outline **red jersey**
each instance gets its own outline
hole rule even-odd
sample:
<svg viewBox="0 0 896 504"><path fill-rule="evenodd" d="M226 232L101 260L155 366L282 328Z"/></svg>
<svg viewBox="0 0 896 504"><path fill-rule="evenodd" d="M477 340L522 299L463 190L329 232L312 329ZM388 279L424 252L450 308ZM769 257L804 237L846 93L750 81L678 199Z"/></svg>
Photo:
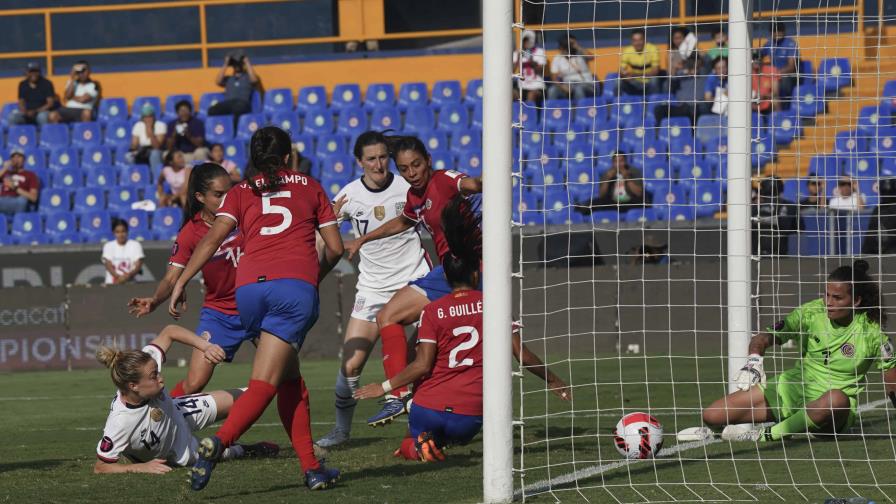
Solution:
<svg viewBox="0 0 896 504"><path fill-rule="evenodd" d="M468 175L452 170L435 170L426 186L421 192L412 188L408 190L407 197L403 212L404 216L416 222L422 222L433 238L440 261L450 251L441 224L441 215L443 210L454 196L460 192L460 183Z"/></svg>
<svg viewBox="0 0 896 504"><path fill-rule="evenodd" d="M18 196L17 187L27 191L35 188L39 189L40 184L39 179L35 173L24 169L22 169L17 172L8 171L3 178L4 180L9 179L12 181L12 188L8 189L5 184L0 184L0 196L7 196L14 197Z"/></svg>
<svg viewBox="0 0 896 504"><path fill-rule="evenodd" d="M244 255L241 259L237 270L236 287L260 281L288 278L301 280L317 286L319 271L318 257L315 245L315 230L336 224L337 220L327 196L319 183L311 177L299 173L282 170L278 172L281 184L277 191L264 193L261 197L254 192L249 183L262 184L264 177L258 176L249 181L244 181L232 187L224 198L217 214L235 220L243 235Z"/></svg>
<svg viewBox="0 0 896 504"><path fill-rule="evenodd" d="M483 374L482 369L482 292L474 290L464 290L449 294L427 305L424 309L419 327L417 343L431 343L437 345L435 362L432 371L420 381L414 392L414 403L430 409L466 415L482 415Z"/></svg>
<svg viewBox="0 0 896 504"><path fill-rule="evenodd" d="M206 292L203 306L228 314L238 314L235 298L235 287L237 267L242 251L242 236L236 227L225 240L213 256L202 268L203 281L205 286ZM197 213L192 220L186 223L179 232L173 246L168 265L184 268L200 240L208 233L210 226L202 219L201 214Z"/></svg>

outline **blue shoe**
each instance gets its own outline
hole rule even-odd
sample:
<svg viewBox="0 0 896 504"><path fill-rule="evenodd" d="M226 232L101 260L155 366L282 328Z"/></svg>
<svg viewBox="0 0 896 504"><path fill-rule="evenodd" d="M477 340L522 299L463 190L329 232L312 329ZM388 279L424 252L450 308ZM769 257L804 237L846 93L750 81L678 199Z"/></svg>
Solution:
<svg viewBox="0 0 896 504"><path fill-rule="evenodd" d="M407 408L406 403L410 397L409 395L404 398L395 398L393 397L383 400L383 406L377 414L367 419L368 425L372 427L383 426L391 422L398 417L407 413Z"/></svg>
<svg viewBox="0 0 896 504"><path fill-rule="evenodd" d="M340 474L339 469L328 468L321 464L319 468L315 470L309 470L305 472L305 485L311 490L321 490L331 487L337 480Z"/></svg>
<svg viewBox="0 0 896 504"><path fill-rule="evenodd" d="M210 480L212 473L224 450L219 437L213 436L201 440L197 449L198 458L194 465L190 471L191 487L193 491L199 491L205 488Z"/></svg>

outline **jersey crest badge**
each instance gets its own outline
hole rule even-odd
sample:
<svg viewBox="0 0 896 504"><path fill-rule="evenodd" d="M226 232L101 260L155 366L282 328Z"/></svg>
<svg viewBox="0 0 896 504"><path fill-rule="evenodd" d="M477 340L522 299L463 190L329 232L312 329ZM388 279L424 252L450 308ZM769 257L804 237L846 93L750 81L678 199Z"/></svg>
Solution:
<svg viewBox="0 0 896 504"><path fill-rule="evenodd" d="M889 360L893 358L894 354L894 350L892 342L888 338L886 342L881 346L881 358L885 360Z"/></svg>
<svg viewBox="0 0 896 504"><path fill-rule="evenodd" d="M172 256L176 255L179 249L179 245L177 241L175 240L173 244L171 254Z"/></svg>
<svg viewBox="0 0 896 504"><path fill-rule="evenodd" d="M100 450L103 452L109 452L113 449L114 445L112 439L108 436L103 436L100 445Z"/></svg>
<svg viewBox="0 0 896 504"><path fill-rule="evenodd" d="M374 207L374 216L377 220L382 221L385 217L385 207L381 205L379 206Z"/></svg>
<svg viewBox="0 0 896 504"><path fill-rule="evenodd" d="M854 356L855 354L855 346L849 343L846 343L842 345L840 349L842 354L846 357L850 358Z"/></svg>
<svg viewBox="0 0 896 504"><path fill-rule="evenodd" d="M432 205L432 203L431 199L427 199L424 206L425 206L426 210L427 210L431 209Z"/></svg>
<svg viewBox="0 0 896 504"><path fill-rule="evenodd" d="M150 418L155 422L160 422L164 416L163 411L159 408L151 408L150 413Z"/></svg>

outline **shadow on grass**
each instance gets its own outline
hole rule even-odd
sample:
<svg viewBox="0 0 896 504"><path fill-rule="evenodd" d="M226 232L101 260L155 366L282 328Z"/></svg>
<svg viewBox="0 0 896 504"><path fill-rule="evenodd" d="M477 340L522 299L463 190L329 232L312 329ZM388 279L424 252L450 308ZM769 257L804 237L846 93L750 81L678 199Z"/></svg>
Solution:
<svg viewBox="0 0 896 504"><path fill-rule="evenodd" d="M46 460L39 460L16 462L0 463L0 473L3 473L18 470L43 470L53 468L62 464L71 461L64 459L50 459Z"/></svg>
<svg viewBox="0 0 896 504"><path fill-rule="evenodd" d="M481 453L474 451L466 453L452 453L450 451L446 453L446 461L435 463L418 463L405 460L401 458L394 458L392 463L374 467L366 467L359 470L346 473L341 477L340 481L358 481L371 478L375 479L412 477L421 474L457 467L467 467L481 462Z"/></svg>

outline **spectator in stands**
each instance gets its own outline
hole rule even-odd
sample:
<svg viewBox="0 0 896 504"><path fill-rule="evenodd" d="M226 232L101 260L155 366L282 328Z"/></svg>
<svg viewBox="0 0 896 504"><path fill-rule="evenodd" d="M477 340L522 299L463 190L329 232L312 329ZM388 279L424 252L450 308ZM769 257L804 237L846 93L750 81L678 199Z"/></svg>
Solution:
<svg viewBox="0 0 896 504"><path fill-rule="evenodd" d="M838 180L837 187L833 189L831 198L828 203L828 208L833 210L844 211L860 211L864 208L865 202L865 197L859 190L857 181L848 175L841 175Z"/></svg>
<svg viewBox="0 0 896 504"><path fill-rule="evenodd" d="M223 167L229 174L232 182L236 183L242 180L242 175L240 170L236 163L225 158L225 152L223 146L219 142L211 145L209 152L209 161L217 164Z"/></svg>
<svg viewBox="0 0 896 504"><path fill-rule="evenodd" d="M162 162L162 153L167 132L167 125L163 122L156 119L154 106L146 103L141 110L141 118L133 125L130 151L128 155L128 160L133 163L142 164L148 164L155 169L161 168Z"/></svg>
<svg viewBox="0 0 896 504"><path fill-rule="evenodd" d="M42 125L48 123L50 113L56 105L55 91L52 82L42 76L40 64L36 62L29 62L26 66L26 78L19 83L18 92L18 109L12 113L9 119L11 124L35 124Z"/></svg>
<svg viewBox="0 0 896 504"><path fill-rule="evenodd" d="M807 196L800 201L800 212L816 212L820 210L824 210L827 205L825 190L825 183L817 177L811 177L807 182Z"/></svg>
<svg viewBox="0 0 896 504"><path fill-rule="evenodd" d="M104 244L101 260L106 269L105 284L121 284L133 280L141 271L145 255L141 244L137 241L129 238L129 230L127 222L118 218L113 218L111 225L115 238Z"/></svg>
<svg viewBox="0 0 896 504"><path fill-rule="evenodd" d="M261 90L261 83L251 64L249 57L240 50L226 55L224 64L216 77L216 84L225 89L224 99L209 108L208 115L214 116L223 115L234 115L234 127L240 115L251 112L251 101L253 92ZM232 68L232 74L226 75L228 68Z"/></svg>
<svg viewBox="0 0 896 504"><path fill-rule="evenodd" d="M727 60L720 58L713 67L713 74L705 78L693 75L684 75L672 78L675 83L674 101L659 103L654 109L654 114L658 125L666 117L689 117L692 125L696 125L698 116L712 112L722 115L727 112Z"/></svg>
<svg viewBox="0 0 896 504"><path fill-rule="evenodd" d="M771 28L771 35L761 50L761 56L770 58L770 63L777 69L781 77L780 82L780 95L789 98L797 84L797 75L800 57L798 45L794 39L787 37L785 25L778 21L773 21Z"/></svg>
<svg viewBox="0 0 896 504"><path fill-rule="evenodd" d="M890 254L896 253L896 178L890 177L885 177L880 179L878 184L880 200L870 217L867 231L862 246L862 254L867 255Z"/></svg>
<svg viewBox="0 0 896 504"><path fill-rule="evenodd" d="M568 98L579 99L600 94L601 83L592 73L588 63L595 57L583 52L576 38L572 36L562 37L558 40L560 52L551 62L551 73L555 82L548 88L548 99L559 99Z"/></svg>
<svg viewBox="0 0 896 504"><path fill-rule="evenodd" d="M696 50L697 44L697 37L686 27L680 26L673 29L670 38L668 54L668 71L669 77L694 74L698 66L699 57Z"/></svg>
<svg viewBox="0 0 896 504"><path fill-rule="evenodd" d="M659 52L656 46L646 42L644 28L637 28L631 32L631 44L624 49L622 54L620 76L620 90L622 94L639 95L660 93L660 59Z"/></svg>
<svg viewBox="0 0 896 504"><path fill-rule="evenodd" d="M159 178L157 182L157 190L159 205L163 207L174 206L185 207L187 200L187 184L191 170L187 168L185 158L182 152L174 150L168 152L165 158L165 166L162 170Z"/></svg>
<svg viewBox="0 0 896 504"><path fill-rule="evenodd" d="M38 202L40 183L39 179L35 173L25 169L25 155L20 151L14 151L0 169L0 179L2 179L2 188L0 188L0 213L11 216L16 213L26 211L29 205L33 205Z"/></svg>
<svg viewBox="0 0 896 504"><path fill-rule="evenodd" d="M616 209L623 212L645 205L645 193L643 183L643 175L639 169L628 166L625 155L617 152L613 157L613 164L610 170L603 174L599 179L598 197L591 202L591 208L599 210L604 209Z"/></svg>
<svg viewBox="0 0 896 504"><path fill-rule="evenodd" d="M703 112L709 112L723 116L727 115L728 99L728 75L727 58L720 58L713 62L713 72L707 78L704 85L704 97Z"/></svg>
<svg viewBox="0 0 896 504"><path fill-rule="evenodd" d="M768 113L779 109L780 87L781 77L777 68L770 64L763 64L760 51L754 51L752 58L752 84L753 102L752 107L755 112Z"/></svg>
<svg viewBox="0 0 896 504"><path fill-rule="evenodd" d="M728 44L728 38L723 26L720 24L713 30L712 35L714 46L708 50L706 56L708 61L711 62L715 61L718 57L728 58L729 51Z"/></svg>
<svg viewBox="0 0 896 504"><path fill-rule="evenodd" d="M73 65L69 79L65 86L63 100L65 104L49 114L49 121L54 123L63 122L67 123L92 121L102 95L101 86L99 82L91 79L89 66L86 61L80 60Z"/></svg>
<svg viewBox="0 0 896 504"><path fill-rule="evenodd" d="M758 191L754 193L753 204L751 209L753 225L752 233L753 253L783 255L787 254L789 245L789 236L800 230L800 221L797 207L795 203L785 199L782 195L783 189L783 182L778 176L772 176L764 179L760 182Z"/></svg>
<svg viewBox="0 0 896 504"><path fill-rule="evenodd" d="M209 152L205 144L205 132L204 123L194 116L192 106L188 100L180 100L175 107L177 118L167 124L166 150L170 151L175 150L182 152L187 163L201 162L207 160Z"/></svg>
<svg viewBox="0 0 896 504"><path fill-rule="evenodd" d="M525 30L522 36L522 50L513 52L513 72L519 72L522 77L516 84L523 100L538 102L543 101L545 88L544 77L544 67L547 63L546 54L543 48L537 45L535 31Z"/></svg>

